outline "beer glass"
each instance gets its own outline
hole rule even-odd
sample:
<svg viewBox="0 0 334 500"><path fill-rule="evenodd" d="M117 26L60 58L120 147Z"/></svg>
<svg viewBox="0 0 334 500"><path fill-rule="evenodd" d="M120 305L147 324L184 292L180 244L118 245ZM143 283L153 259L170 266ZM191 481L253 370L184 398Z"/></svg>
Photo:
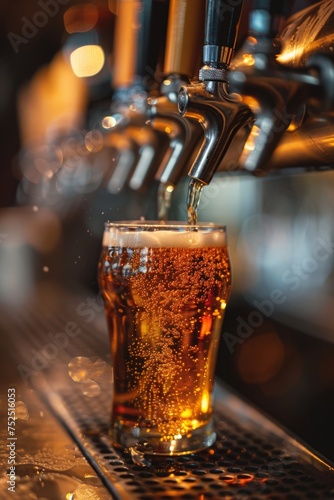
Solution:
<svg viewBox="0 0 334 500"><path fill-rule="evenodd" d="M111 422L111 436L114 444L127 448L140 447L145 453L161 455L180 455L197 451L212 445L216 437L212 421L214 377L217 353L223 317L230 290L230 264L228 255L226 227L212 224L189 225L177 222L127 221L105 224L102 253L99 264L99 283L104 302L109 331L114 380Z"/></svg>

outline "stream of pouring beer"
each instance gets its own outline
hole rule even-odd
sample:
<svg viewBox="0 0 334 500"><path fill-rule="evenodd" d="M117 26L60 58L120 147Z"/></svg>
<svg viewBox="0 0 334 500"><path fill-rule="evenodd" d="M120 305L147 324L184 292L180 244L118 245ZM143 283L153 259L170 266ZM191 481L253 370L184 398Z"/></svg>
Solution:
<svg viewBox="0 0 334 500"><path fill-rule="evenodd" d="M197 212L201 194L202 189L204 185L202 182L196 179L191 179L188 186L187 201L187 213L188 217L187 222L190 225L196 225L198 216Z"/></svg>

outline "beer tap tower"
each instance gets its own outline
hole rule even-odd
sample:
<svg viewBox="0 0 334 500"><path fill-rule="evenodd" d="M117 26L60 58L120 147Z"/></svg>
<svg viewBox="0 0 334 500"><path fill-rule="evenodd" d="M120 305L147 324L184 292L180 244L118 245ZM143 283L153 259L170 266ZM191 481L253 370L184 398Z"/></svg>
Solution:
<svg viewBox="0 0 334 500"><path fill-rule="evenodd" d="M193 203L193 193L208 184L217 171L248 171L260 176L270 170L296 166L321 167L330 164L327 149L333 121L334 87L334 62L330 53L314 52L300 65L286 64L285 40L278 37L281 21L288 17L291 5L287 0L278 4L269 0L255 0L249 18L249 36L239 51L234 55L243 1L235 3L219 0L207 0L206 4L202 66L197 81L193 76L200 30L189 29L190 24L200 27L204 2L185 0L171 0L170 5L163 83L160 87L160 96L149 96L143 84L143 75L148 45L147 34L152 0L129 0L121 3L116 27L114 73L115 91L109 128L105 143L113 149L116 159L110 167L109 191L116 193L126 186L137 191L143 190L154 181L159 181L158 206L158 217L166 220L173 190L183 176L191 177L187 206ZM137 31L129 21L131 17L138 16ZM307 142L320 144L319 148L303 146Z"/></svg>

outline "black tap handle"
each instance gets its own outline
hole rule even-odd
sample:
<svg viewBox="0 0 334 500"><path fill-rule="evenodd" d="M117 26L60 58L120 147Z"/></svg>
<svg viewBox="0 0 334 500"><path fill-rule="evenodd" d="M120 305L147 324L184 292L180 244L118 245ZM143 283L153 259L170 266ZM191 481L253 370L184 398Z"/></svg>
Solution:
<svg viewBox="0 0 334 500"><path fill-rule="evenodd" d="M233 54L236 42L243 3L243 0L207 0L206 7L205 33L204 40L203 60L204 64L212 65L228 65Z"/></svg>

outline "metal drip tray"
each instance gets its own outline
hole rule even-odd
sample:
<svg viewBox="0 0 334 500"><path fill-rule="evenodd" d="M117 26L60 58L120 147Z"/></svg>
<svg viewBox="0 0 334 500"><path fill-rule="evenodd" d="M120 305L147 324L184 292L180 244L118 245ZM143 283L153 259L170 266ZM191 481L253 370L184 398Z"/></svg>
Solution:
<svg viewBox="0 0 334 500"><path fill-rule="evenodd" d="M309 449L264 415L242 400L223 385L217 382L216 393L215 420L217 435L216 443L208 450L195 454L177 457L144 457L145 465L128 451L117 450L111 445L108 434L112 387L108 362L108 342L102 315L96 314L95 321L85 321L81 315L83 302L82 298L71 300L67 297L65 303L48 294L43 295L50 301L46 303L38 297L19 314L7 308L3 309L0 316L0 326L4 334L16 347L16 366L24 365L31 368L38 355L44 356L45 365L28 380L50 413L67 431L85 458L102 481L108 497L124 500L175 499L202 500L219 498L245 500L293 500L334 498L334 468L328 461ZM93 382L87 390L87 383L80 383L71 376L69 368L83 357L94 369ZM57 355L46 361L45 355L57 352L49 346L58 337ZM73 323L80 333L74 336Z"/></svg>
<svg viewBox="0 0 334 500"><path fill-rule="evenodd" d="M231 393L223 387L218 387L216 416L217 442L208 450L186 456L165 458L161 457L147 458L149 465L143 466L134 461L129 451L117 450L111 446L108 436L108 422L110 406L110 394L105 391L98 397L91 399L83 396L79 391L65 390L58 394L53 393L44 385L44 390L40 392L53 411L64 424L88 460L98 473L111 494L117 499L142 500L157 499L162 500L174 498L203 500L208 498L291 500L311 498L334 498L334 471L331 466Z"/></svg>

